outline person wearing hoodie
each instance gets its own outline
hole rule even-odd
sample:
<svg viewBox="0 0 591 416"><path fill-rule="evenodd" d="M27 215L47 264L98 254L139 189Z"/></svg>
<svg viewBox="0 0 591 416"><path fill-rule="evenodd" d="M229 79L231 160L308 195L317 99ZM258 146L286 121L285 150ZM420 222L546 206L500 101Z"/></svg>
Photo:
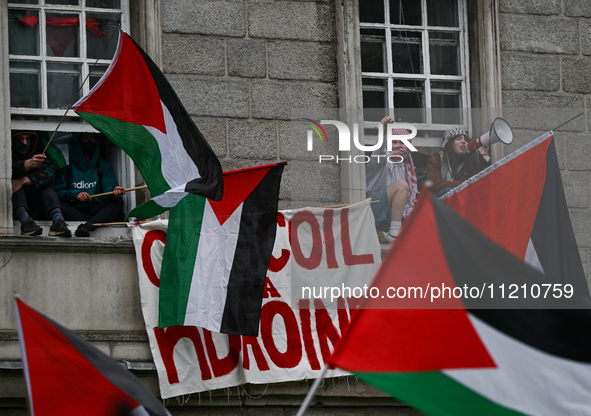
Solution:
<svg viewBox="0 0 591 416"><path fill-rule="evenodd" d="M34 236L42 234L43 229L37 225L31 216L36 216L42 209L46 216L52 220L49 236L71 237L71 232L68 228L61 211L58 197L54 189L51 185L55 176L55 170L49 159L37 148L38 136L36 132L22 131L12 131L11 135L12 139L12 200L14 217L21 223L21 235L27 235Z"/></svg>
<svg viewBox="0 0 591 416"><path fill-rule="evenodd" d="M97 135L92 133L84 133L74 136L69 153L70 164L57 172L54 187L60 199L65 218L72 221L84 221L75 232L76 237L90 237L90 232L95 230L94 223L110 222L117 218L122 212L123 202L120 197L125 194L125 190L118 185L110 164L107 160L100 158ZM101 197L90 197L94 194L113 192L113 194Z"/></svg>

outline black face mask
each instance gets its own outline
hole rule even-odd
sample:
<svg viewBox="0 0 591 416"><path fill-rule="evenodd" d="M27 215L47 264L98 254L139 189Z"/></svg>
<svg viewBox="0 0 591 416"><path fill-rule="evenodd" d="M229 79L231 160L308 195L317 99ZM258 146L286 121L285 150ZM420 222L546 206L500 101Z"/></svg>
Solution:
<svg viewBox="0 0 591 416"><path fill-rule="evenodd" d="M97 143L94 141L87 141L83 142L80 142L80 146L83 153L84 154L91 156L93 156L97 148Z"/></svg>
<svg viewBox="0 0 591 416"><path fill-rule="evenodd" d="M12 143L14 152L18 157L22 158L26 157L27 153L28 153L31 146L31 140L29 140L27 144L21 142L18 138L14 138Z"/></svg>

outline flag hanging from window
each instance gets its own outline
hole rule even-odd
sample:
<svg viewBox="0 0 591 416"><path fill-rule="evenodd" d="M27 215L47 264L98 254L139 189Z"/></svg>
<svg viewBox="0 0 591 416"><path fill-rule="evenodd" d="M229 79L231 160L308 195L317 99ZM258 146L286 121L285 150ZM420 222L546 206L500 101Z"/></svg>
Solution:
<svg viewBox="0 0 591 416"><path fill-rule="evenodd" d="M170 416L170 414L146 386L130 372L92 345L64 327L38 312L16 297L15 301L18 323L19 340L23 359L30 414L37 416L69 415L82 414L89 416L138 415L161 416Z"/></svg>
<svg viewBox="0 0 591 416"><path fill-rule="evenodd" d="M363 380L385 391L400 400L432 416L455 415L561 415L587 413L591 396L591 338L586 335L591 325L591 301L587 295L570 290L566 299L565 286L540 273L489 240L442 202L424 192L401 234L388 253L372 284L381 293L387 293L388 288L413 287L428 288L426 299L367 299L330 359L330 364L353 373ZM438 297L434 305L429 299L442 286L450 288L445 301ZM517 299L510 298L509 285L518 286ZM485 309L489 302L493 297L501 308ZM545 290L536 293L536 284ZM479 292L464 290L477 287ZM504 299L500 286L504 282ZM557 286L563 294L558 298ZM553 288L547 293L546 286ZM554 307L571 309L549 309Z"/></svg>
<svg viewBox="0 0 591 416"><path fill-rule="evenodd" d="M76 112L98 130L102 132L132 158L146 182L152 196L159 196L173 189L173 197L164 199L175 204L187 194L201 195L218 202L223 196L223 182L220 162L202 134L198 129L163 74L143 50L125 33L121 32L117 49L113 60L106 73L90 92L74 105Z"/></svg>
<svg viewBox="0 0 591 416"><path fill-rule="evenodd" d="M213 201L192 195L187 196L171 211L160 280L159 315L159 328L182 325L199 326L215 332L254 336L258 335L263 292L266 275L276 235L279 190L284 163L224 172L224 195L221 201Z"/></svg>

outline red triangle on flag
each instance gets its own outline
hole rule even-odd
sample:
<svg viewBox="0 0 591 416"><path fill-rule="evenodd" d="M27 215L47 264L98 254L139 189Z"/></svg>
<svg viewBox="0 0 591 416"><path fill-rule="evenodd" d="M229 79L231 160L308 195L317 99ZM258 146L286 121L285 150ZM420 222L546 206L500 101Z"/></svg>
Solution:
<svg viewBox="0 0 591 416"><path fill-rule="evenodd" d="M380 297L374 299L368 297L329 363L352 372L394 372L435 371L446 369L495 367L494 362L471 323L461 300L453 297L437 304L431 301L429 288L445 286L452 289L456 287L440 240L430 192L424 190L400 236L387 254L372 284L379 289ZM410 287L421 288L426 297L417 299L408 295ZM392 293L392 288L406 288L405 294L399 290ZM388 294L397 294L396 298L388 298Z"/></svg>
<svg viewBox="0 0 591 416"><path fill-rule="evenodd" d="M250 195L270 169L268 165L265 166L224 172L224 191L223 198L219 201L208 200L220 224L223 224L244 201Z"/></svg>
<svg viewBox="0 0 591 416"><path fill-rule="evenodd" d="M126 33L120 32L120 43L114 59L107 73L101 80L97 88L76 107L76 112L84 112L102 115L127 123L153 127L166 134L164 115L158 89L149 69L141 53Z"/></svg>

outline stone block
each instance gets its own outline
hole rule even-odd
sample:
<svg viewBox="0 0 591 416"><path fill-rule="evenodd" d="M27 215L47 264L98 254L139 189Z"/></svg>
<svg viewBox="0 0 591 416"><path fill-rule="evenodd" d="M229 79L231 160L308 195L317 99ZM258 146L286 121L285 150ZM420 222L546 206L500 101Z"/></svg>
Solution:
<svg viewBox="0 0 591 416"><path fill-rule="evenodd" d="M580 19L581 41L581 51L583 55L591 55L591 20L586 20Z"/></svg>
<svg viewBox="0 0 591 416"><path fill-rule="evenodd" d="M588 260L589 254L589 250L587 249L579 249L579 253L585 274L588 287L591 287L590 277L591 277L589 273L589 264ZM590 290L591 293L591 288Z"/></svg>
<svg viewBox="0 0 591 416"><path fill-rule="evenodd" d="M534 14L543 15L558 15L562 13L561 0L501 0L499 7L501 13L514 13L536 15Z"/></svg>
<svg viewBox="0 0 591 416"><path fill-rule="evenodd" d="M567 202L568 207L573 208L589 208L590 205L589 192L590 185L589 180L589 174L586 172L566 172L562 171L562 179Z"/></svg>
<svg viewBox="0 0 591 416"><path fill-rule="evenodd" d="M335 39L335 19L333 5L297 2L276 2L274 3L261 3L249 4L248 13L248 28L249 36L255 38L284 39L331 42Z"/></svg>
<svg viewBox="0 0 591 416"><path fill-rule="evenodd" d="M248 80L236 80L204 78L192 78L172 75L168 77L170 82L189 114L197 116L205 116L228 117L247 118L249 114Z"/></svg>
<svg viewBox="0 0 591 416"><path fill-rule="evenodd" d="M258 163L254 160L240 159L222 159L220 160L222 167L223 171L227 171L241 169L251 167L262 164L265 164L269 162L263 163Z"/></svg>
<svg viewBox="0 0 591 416"><path fill-rule="evenodd" d="M290 122L279 122L279 145L280 159L285 160L312 160L318 162L320 155L331 155L335 156L339 154L338 145L338 132L335 126L328 125L323 126L330 140L321 140L316 133L301 120L294 120ZM312 151L307 151L307 132L312 130L313 136L313 142Z"/></svg>
<svg viewBox="0 0 591 416"><path fill-rule="evenodd" d="M192 117L197 127L201 132L218 157L220 158L225 156L227 152L226 119L203 117Z"/></svg>
<svg viewBox="0 0 591 416"><path fill-rule="evenodd" d="M21 353L19 343L18 341L0 341L0 361L22 360Z"/></svg>
<svg viewBox="0 0 591 416"><path fill-rule="evenodd" d="M112 358L117 361L129 361L152 362L153 359L150 348L149 343L125 342L120 342L112 345Z"/></svg>
<svg viewBox="0 0 591 416"><path fill-rule="evenodd" d="M241 37L246 35L245 1L209 0L196 1L190 0L167 0L162 2L161 11L163 32L168 33L188 33L218 36Z"/></svg>
<svg viewBox="0 0 591 416"><path fill-rule="evenodd" d="M564 57L562 61L562 89L566 92L586 94L591 93L591 58L582 57L572 58L568 58Z"/></svg>
<svg viewBox="0 0 591 416"><path fill-rule="evenodd" d="M252 81L251 88L251 103L252 117L257 118L280 119L286 120L290 119L291 110L297 108L334 108L338 107L338 92L335 84L324 83L268 81Z"/></svg>
<svg viewBox="0 0 591 416"><path fill-rule="evenodd" d="M292 162L287 165L284 171L281 186L280 195L280 199L285 200L292 200L292 206L296 206L298 201L308 201L331 202L340 201L340 172L341 166L334 164L320 164L316 162Z"/></svg>
<svg viewBox="0 0 591 416"><path fill-rule="evenodd" d="M511 91L503 91L503 116L512 127L516 128L536 130L549 130L554 129L584 111L584 100L582 96L561 94ZM561 131L583 131L585 127L585 118L581 116L560 128Z"/></svg>
<svg viewBox="0 0 591 416"><path fill-rule="evenodd" d="M591 17L591 3L587 0L563 0L563 12L565 16L574 17Z"/></svg>
<svg viewBox="0 0 591 416"><path fill-rule="evenodd" d="M237 76L251 78L265 78L267 71L266 42L257 40L231 39L227 41L228 54L228 75L233 76Z"/></svg>
<svg viewBox="0 0 591 416"><path fill-rule="evenodd" d="M566 165L569 170L580 171L587 170L591 170L591 159L589 156L589 149L591 137L589 133L583 134L565 134Z"/></svg>
<svg viewBox="0 0 591 416"><path fill-rule="evenodd" d="M268 49L269 71L269 78L282 79L309 80L318 81L331 81L335 80L337 75L336 50L334 45L330 45L314 43L290 42L268 42Z"/></svg>
<svg viewBox="0 0 591 416"><path fill-rule="evenodd" d="M570 210L571 221L573 226L574 231L576 240L579 248L587 248L591 247L591 212L589 211Z"/></svg>
<svg viewBox="0 0 591 416"><path fill-rule="evenodd" d="M558 17L532 16L511 15L503 14L500 18L501 50L512 51L519 51L541 53L568 54L579 54L579 25L577 20L573 19Z"/></svg>
<svg viewBox="0 0 591 416"><path fill-rule="evenodd" d="M171 35L163 34L163 53L164 73L215 75L221 76L225 75L225 42L221 39L206 38L188 35Z"/></svg>
<svg viewBox="0 0 591 416"><path fill-rule="evenodd" d="M272 121L257 121L230 120L229 125L228 144L229 154L232 158L253 159L277 159L278 155L277 130L276 122Z"/></svg>
<svg viewBox="0 0 591 416"><path fill-rule="evenodd" d="M557 91L560 87L560 64L558 56L542 56L502 53L501 58L501 66L502 88L508 90Z"/></svg>

